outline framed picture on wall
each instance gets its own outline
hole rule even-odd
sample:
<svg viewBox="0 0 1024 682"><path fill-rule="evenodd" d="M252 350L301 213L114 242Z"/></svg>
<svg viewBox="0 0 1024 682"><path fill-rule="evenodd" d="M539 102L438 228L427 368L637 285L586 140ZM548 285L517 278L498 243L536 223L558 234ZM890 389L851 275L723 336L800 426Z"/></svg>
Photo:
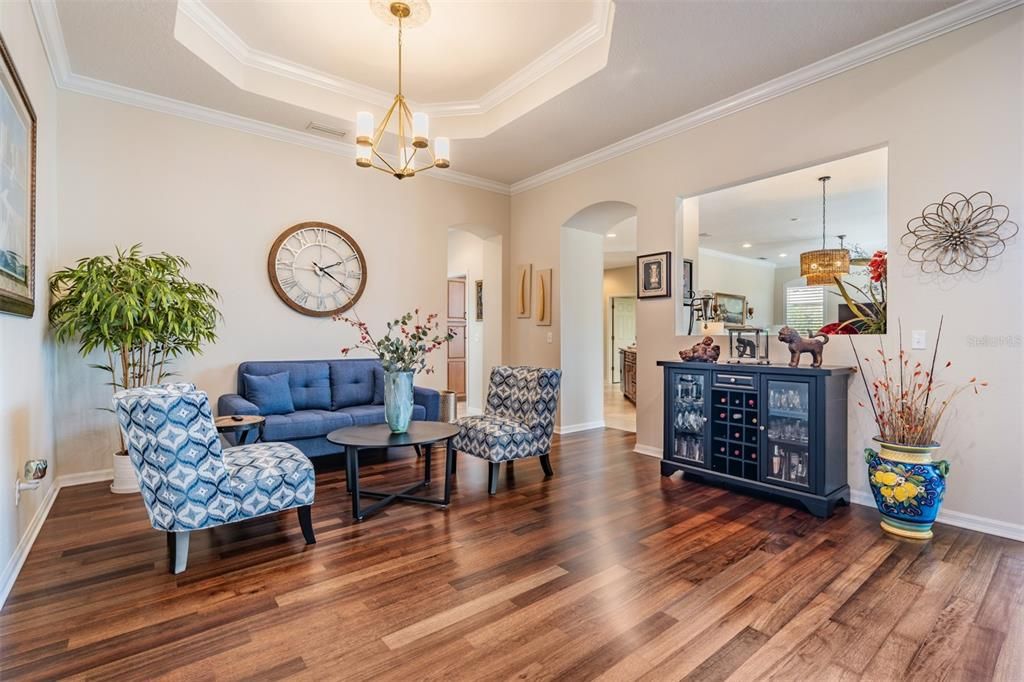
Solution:
<svg viewBox="0 0 1024 682"><path fill-rule="evenodd" d="M36 116L3 38L0 36L0 146L0 311L28 317L34 314L35 245Z"/></svg>
<svg viewBox="0 0 1024 682"><path fill-rule="evenodd" d="M716 292L714 298L714 303L718 311L718 315L719 321L723 322L726 327L744 326L746 321L746 312L747 308L745 296Z"/></svg>
<svg viewBox="0 0 1024 682"><path fill-rule="evenodd" d="M643 255L637 257L637 299L654 298L659 298L671 296L671 252L662 252Z"/></svg>
<svg viewBox="0 0 1024 682"><path fill-rule="evenodd" d="M682 291L685 304L689 305L694 297L693 276L693 261L690 259L682 259Z"/></svg>
<svg viewBox="0 0 1024 682"><path fill-rule="evenodd" d="M483 321L484 317L483 302L483 280L475 280L475 321Z"/></svg>

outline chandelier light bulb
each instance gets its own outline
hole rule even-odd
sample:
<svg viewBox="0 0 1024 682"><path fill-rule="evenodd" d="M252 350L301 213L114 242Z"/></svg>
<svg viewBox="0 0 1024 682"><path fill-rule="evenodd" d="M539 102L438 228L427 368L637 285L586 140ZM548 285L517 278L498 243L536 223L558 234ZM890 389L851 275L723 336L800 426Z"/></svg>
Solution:
<svg viewBox="0 0 1024 682"><path fill-rule="evenodd" d="M372 161L371 157L373 152L372 147L360 144L356 144L356 164L360 167L369 167L372 165Z"/></svg>
<svg viewBox="0 0 1024 682"><path fill-rule="evenodd" d="M372 145L372 137L374 133L374 118L372 113L363 111L356 114L356 144L368 147Z"/></svg>
<svg viewBox="0 0 1024 682"><path fill-rule="evenodd" d="M429 129L429 120L428 115L422 112L413 112L413 146L419 148L426 148L428 145Z"/></svg>
<svg viewBox="0 0 1024 682"><path fill-rule="evenodd" d="M448 168L450 165L450 140L446 137L437 137L434 141L434 155L436 168Z"/></svg>

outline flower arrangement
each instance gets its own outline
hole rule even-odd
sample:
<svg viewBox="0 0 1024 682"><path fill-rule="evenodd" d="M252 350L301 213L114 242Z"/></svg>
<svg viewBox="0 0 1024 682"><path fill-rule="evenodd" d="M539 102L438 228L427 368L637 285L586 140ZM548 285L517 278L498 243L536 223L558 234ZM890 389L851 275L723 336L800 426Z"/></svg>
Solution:
<svg viewBox="0 0 1024 682"><path fill-rule="evenodd" d="M852 333L873 334L884 334L887 328L886 305L887 283L887 250L877 250L872 256L867 266L870 280L866 286L862 288L836 277L835 281L841 295L853 314L855 318L837 325L836 331L823 331L819 333L835 334L851 333L844 330L850 328L857 330ZM860 301L854 299L851 290L861 296Z"/></svg>
<svg viewBox="0 0 1024 682"><path fill-rule="evenodd" d="M368 325L356 316L337 315L334 319L350 325L359 332L359 342L354 346L342 348L340 352L343 356L347 356L353 351L359 349L368 351L380 359L383 369L388 372L434 373L434 368L427 365L426 356L454 338L456 334L450 330L443 335L439 334L440 324L436 313L430 313L422 323L420 319L419 308L387 323L387 333L382 337L375 337L369 330Z"/></svg>
<svg viewBox="0 0 1024 682"><path fill-rule="evenodd" d="M935 368L942 331L941 318L930 365L927 369L919 361L911 365L911 360L903 345L901 327L899 335L899 352L897 358L887 357L880 338L875 363L870 358L857 356L858 368L866 389L881 441L894 444L914 446L930 446L935 444L935 435L949 406L963 392L970 389L976 394L988 384L973 377L964 385L948 386L938 381ZM865 363L871 370L870 377L864 370ZM856 355L856 348L851 336L850 342ZM952 362L945 362L944 369L951 367Z"/></svg>

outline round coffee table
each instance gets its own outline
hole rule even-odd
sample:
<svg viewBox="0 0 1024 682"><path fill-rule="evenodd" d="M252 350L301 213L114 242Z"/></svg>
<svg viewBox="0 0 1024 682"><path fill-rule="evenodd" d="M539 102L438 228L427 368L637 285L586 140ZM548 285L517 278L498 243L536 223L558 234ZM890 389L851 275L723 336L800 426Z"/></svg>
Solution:
<svg viewBox="0 0 1024 682"><path fill-rule="evenodd" d="M460 429L457 425L443 422L413 421L405 434L394 434L386 424L347 427L333 431L326 436L328 441L345 447L347 486L352 499L352 515L358 522L397 500L438 505L445 507L450 503L450 487L454 458L451 438L458 434ZM395 493L373 490L359 490L359 451L366 449L379 449L391 447L422 447L425 469L424 479L415 484ZM431 453L433 444L445 441L446 454L443 498L429 498L411 494L430 484ZM381 500L363 509L360 505L360 495Z"/></svg>
<svg viewBox="0 0 1024 682"><path fill-rule="evenodd" d="M245 445L248 438L248 433L252 431L258 432L252 442L254 443L262 440L265 423L265 418L257 415L237 415L238 419L229 415L225 416L217 417L214 421L215 426L218 433L232 433L237 435L237 445Z"/></svg>

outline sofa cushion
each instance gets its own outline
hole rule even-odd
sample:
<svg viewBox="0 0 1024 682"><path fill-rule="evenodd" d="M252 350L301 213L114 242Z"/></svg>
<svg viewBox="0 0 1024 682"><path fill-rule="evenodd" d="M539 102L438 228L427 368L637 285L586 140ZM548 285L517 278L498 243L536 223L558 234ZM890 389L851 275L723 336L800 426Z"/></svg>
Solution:
<svg viewBox="0 0 1024 682"><path fill-rule="evenodd" d="M284 372L289 372L289 384L295 410L314 409L330 409L331 403L330 374L327 361L259 361L257 362L244 362L239 366L240 379L244 378L244 374L262 376ZM239 393L249 400L243 380L239 387Z"/></svg>
<svg viewBox="0 0 1024 682"><path fill-rule="evenodd" d="M248 374L243 375L245 386L246 398L258 407L261 415L265 416L286 414L295 410L289 385L289 371L261 376Z"/></svg>
<svg viewBox="0 0 1024 682"><path fill-rule="evenodd" d="M342 408L359 405L368 405L373 402L374 394L374 369L380 365L376 360L369 359L365 360L354 360L334 361L330 363L330 376L331 392L330 409L335 410Z"/></svg>
<svg viewBox="0 0 1024 682"><path fill-rule="evenodd" d="M285 415L267 415L264 430L264 441L288 441L307 438L322 437L334 430L353 425L353 417L342 412L334 412L326 410L304 410Z"/></svg>
<svg viewBox="0 0 1024 682"><path fill-rule="evenodd" d="M386 419L385 414L385 409L383 405L361 405L343 408L337 412L340 414L345 414L351 417L355 425L369 425L385 423ZM413 405L412 420L425 420L426 414L426 410L424 406L420 405Z"/></svg>
<svg viewBox="0 0 1024 682"><path fill-rule="evenodd" d="M382 367L378 365L374 370L374 387L373 404L378 405L384 405L385 385L385 373Z"/></svg>

